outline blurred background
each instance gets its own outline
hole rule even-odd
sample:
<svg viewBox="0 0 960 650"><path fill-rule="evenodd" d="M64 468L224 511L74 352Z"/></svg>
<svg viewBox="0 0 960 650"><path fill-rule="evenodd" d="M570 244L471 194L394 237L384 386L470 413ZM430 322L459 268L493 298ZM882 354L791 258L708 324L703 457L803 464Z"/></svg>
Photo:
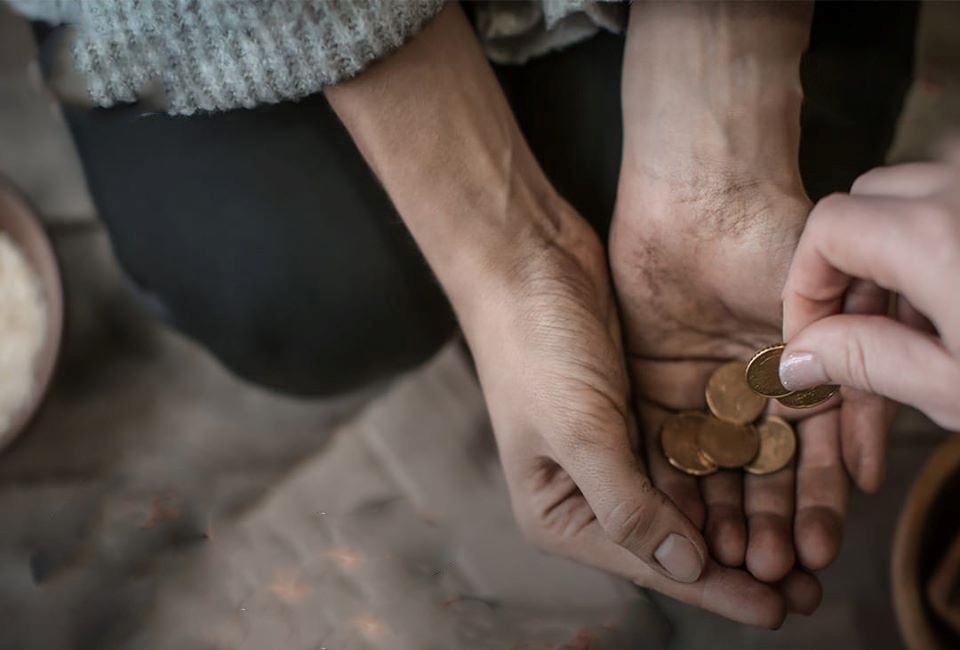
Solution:
<svg viewBox="0 0 960 650"><path fill-rule="evenodd" d="M945 434L916 414L904 413L891 440L888 480L879 495L854 495L842 555L823 575L825 601L812 619L791 618L779 632L753 631L663 598L641 594L616 579L534 551L515 530L479 388L461 347L454 342L424 366L390 383L328 400L295 400L255 388L235 378L196 345L160 325L119 272L86 187L82 168L58 106L43 84L30 27L0 5L0 169L29 197L53 239L65 282L67 330L57 378L41 412L19 441L0 456L0 648L300 648L313 650L551 648L719 647L891 649L904 647L893 612L889 557L897 518L914 478ZM960 3L929 3L922 8L915 77L889 159L901 161L923 157L938 135L960 124Z"/></svg>

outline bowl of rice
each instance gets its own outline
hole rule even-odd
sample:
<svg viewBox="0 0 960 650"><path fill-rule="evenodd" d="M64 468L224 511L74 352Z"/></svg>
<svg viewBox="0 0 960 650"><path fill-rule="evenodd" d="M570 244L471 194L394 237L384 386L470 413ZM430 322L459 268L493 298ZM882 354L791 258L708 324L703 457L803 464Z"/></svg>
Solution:
<svg viewBox="0 0 960 650"><path fill-rule="evenodd" d="M41 223L27 202L11 183L0 175L0 450L6 447L22 432L40 407L52 378L59 352L63 328L63 294L58 264L51 244Z"/></svg>

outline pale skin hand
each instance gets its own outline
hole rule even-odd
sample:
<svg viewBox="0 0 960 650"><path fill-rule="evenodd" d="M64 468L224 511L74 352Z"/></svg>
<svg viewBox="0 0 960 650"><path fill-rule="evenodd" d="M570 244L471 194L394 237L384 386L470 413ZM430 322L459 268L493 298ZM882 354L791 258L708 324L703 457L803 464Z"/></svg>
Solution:
<svg viewBox="0 0 960 650"><path fill-rule="evenodd" d="M848 480L837 441L841 420L837 407L806 416L797 426L801 440L798 467L761 477L724 472L697 481L668 466L659 450L658 431L670 411L705 408L703 390L710 373L726 359L747 359L758 347L780 340L780 295L791 258L810 206L802 187L798 167L800 89L799 64L809 31L810 6L791 3L637 3L632 4L624 67L623 92L625 141L617 208L610 239L611 268L624 322L624 335L652 480L704 531L713 555L726 566L742 566L764 581L777 581L790 573L797 558L808 570L825 567L838 553L846 510ZM859 435L885 426L882 402L868 399L843 405L860 417L844 420L843 426ZM857 308L876 309L878 300L871 294Z"/></svg>
<svg viewBox="0 0 960 650"><path fill-rule="evenodd" d="M819 202L811 215L793 261L784 292L784 336L788 343L781 365L781 376L793 389L826 382L880 394L918 408L945 429L960 429L960 259L960 151L941 163L915 163L875 169L858 178L849 194L835 194ZM842 305L849 288L858 281L866 281L900 294L895 316L844 315ZM844 445L851 445L882 454L883 440L874 438L844 440Z"/></svg>
<svg viewBox="0 0 960 650"><path fill-rule="evenodd" d="M772 627L780 624L787 608L809 612L818 603L820 586L809 576L795 573L776 588L760 583L743 571L724 567L707 557L706 546L696 527L651 483L630 439L627 377L616 311L609 286L602 246L589 226L555 193L530 153L459 6L451 4L411 42L355 79L327 90L328 98L391 197L451 299L475 358L492 419L517 521L529 539L545 549L609 571L689 603L750 624Z"/></svg>

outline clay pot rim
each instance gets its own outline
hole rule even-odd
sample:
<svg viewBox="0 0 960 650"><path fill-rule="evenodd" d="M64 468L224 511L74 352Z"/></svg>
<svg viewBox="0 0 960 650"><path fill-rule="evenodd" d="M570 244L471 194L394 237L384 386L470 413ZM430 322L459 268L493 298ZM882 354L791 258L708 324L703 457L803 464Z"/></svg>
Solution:
<svg viewBox="0 0 960 650"><path fill-rule="evenodd" d="M919 575L919 557L922 533L928 516L945 483L960 471L960 434L952 434L948 440L937 448L914 482L902 510L897 524L891 557L891 572L894 608L903 641L910 650L933 650L942 647L927 615L927 608L924 603L924 592Z"/></svg>

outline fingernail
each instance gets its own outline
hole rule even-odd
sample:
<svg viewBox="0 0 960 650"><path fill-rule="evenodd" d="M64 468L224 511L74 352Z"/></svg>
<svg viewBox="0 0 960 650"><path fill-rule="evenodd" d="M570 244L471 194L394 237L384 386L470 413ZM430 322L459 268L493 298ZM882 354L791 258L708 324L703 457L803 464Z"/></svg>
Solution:
<svg viewBox="0 0 960 650"><path fill-rule="evenodd" d="M671 532L655 551L654 556L663 568L677 581L687 583L695 582L701 574L703 561L695 545L687 537Z"/></svg>
<svg viewBox="0 0 960 650"><path fill-rule="evenodd" d="M792 352L781 357L779 369L779 375L782 385L789 390L799 390L827 383L829 380L818 358L814 354L806 352Z"/></svg>

